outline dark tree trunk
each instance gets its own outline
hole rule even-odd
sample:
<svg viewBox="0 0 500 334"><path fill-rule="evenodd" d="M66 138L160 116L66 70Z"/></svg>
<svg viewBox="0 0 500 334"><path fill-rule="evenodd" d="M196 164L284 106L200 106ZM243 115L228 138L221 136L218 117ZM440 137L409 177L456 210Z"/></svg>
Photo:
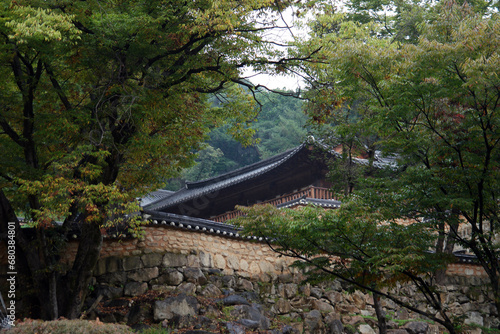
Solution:
<svg viewBox="0 0 500 334"><path fill-rule="evenodd" d="M439 236L436 245L436 253L453 254L453 251L457 237L458 226L458 222L454 223L450 223L449 226L450 231L447 234L445 231L445 225L444 223L439 226ZM446 274L446 269L441 269L436 271L435 275L436 283L441 284L445 284Z"/></svg>
<svg viewBox="0 0 500 334"><path fill-rule="evenodd" d="M387 334L387 323L384 310L383 309L380 303L380 295L373 293L374 306L377 318L379 331L380 334Z"/></svg>
<svg viewBox="0 0 500 334"><path fill-rule="evenodd" d="M11 205L4 193L0 188L0 231L2 236L1 240L5 242L8 228L8 222L15 222L16 261L16 265L15 269L20 279L18 280L19 284L24 283L25 286L19 286L20 298L31 298L22 294L23 292L30 291L32 287L35 292L39 308L38 312L34 311L37 307L34 305L29 305L33 312L30 316L36 315L49 320L51 312L48 301L47 286L48 282L43 272L43 266L38 255L37 250L21 228L19 222ZM28 313L32 313L31 309Z"/></svg>
<svg viewBox="0 0 500 334"><path fill-rule="evenodd" d="M48 247L42 244L38 245L40 233L45 231L38 231L36 240L31 241L20 228L19 223L9 201L0 188L0 230L1 240L5 242L9 222L15 222L16 228L16 264L28 264L24 266L16 266L17 274L23 276L23 281L33 286L40 314L31 314L48 320L64 316L71 319L79 317L85 299L92 274L99 257L103 241L98 223L82 223L82 232L79 247L72 268L65 277L59 277L53 266L49 265L42 260L40 247ZM27 291L27 286L19 287L19 291ZM29 307L37 308L33 304Z"/></svg>
<svg viewBox="0 0 500 334"><path fill-rule="evenodd" d="M99 258L103 241L103 237L100 230L99 224L95 223L84 223L82 226L82 233L77 253L72 268L68 273L67 277L62 281L66 283L66 294L67 298L64 298L65 309L64 316L70 319L74 319L80 316L82 307L88 292L88 287L95 267Z"/></svg>
<svg viewBox="0 0 500 334"><path fill-rule="evenodd" d="M59 316L59 311L57 297L57 291L58 293L57 284L57 277L56 279L57 273L54 271L48 274L50 275L49 280L49 305L51 308L51 318L54 320L58 318Z"/></svg>

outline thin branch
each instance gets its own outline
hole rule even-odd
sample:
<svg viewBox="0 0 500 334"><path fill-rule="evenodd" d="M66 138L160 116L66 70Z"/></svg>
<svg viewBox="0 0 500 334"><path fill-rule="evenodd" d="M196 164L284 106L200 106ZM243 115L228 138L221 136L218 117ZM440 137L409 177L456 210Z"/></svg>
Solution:
<svg viewBox="0 0 500 334"><path fill-rule="evenodd" d="M222 80L217 86L210 88L197 88L194 90L200 93L205 93L212 94L217 92L223 89L224 85L229 81L226 80Z"/></svg>
<svg viewBox="0 0 500 334"><path fill-rule="evenodd" d="M49 76L51 83L64 106L66 110L71 110L73 107L69 100L68 99L59 83L55 77L54 73L50 67L47 63L44 64L46 72Z"/></svg>
<svg viewBox="0 0 500 334"><path fill-rule="evenodd" d="M0 114L0 125L4 131L4 133L8 135L10 139L14 141L17 144L22 147L26 147L26 143L20 136L10 125L3 115Z"/></svg>

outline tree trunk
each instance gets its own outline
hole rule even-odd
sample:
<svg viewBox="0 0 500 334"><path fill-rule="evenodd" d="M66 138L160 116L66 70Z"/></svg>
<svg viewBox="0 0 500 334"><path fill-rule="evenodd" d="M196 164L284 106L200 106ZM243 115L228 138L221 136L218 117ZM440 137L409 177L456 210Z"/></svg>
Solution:
<svg viewBox="0 0 500 334"><path fill-rule="evenodd" d="M57 297L57 291L58 293L57 284L56 273L57 272L53 271L48 275L50 275L49 282L49 304L51 308L51 314L52 320L56 320L59 316L58 304Z"/></svg>
<svg viewBox="0 0 500 334"><path fill-rule="evenodd" d="M453 254L453 250L455 245L455 242L458 236L456 234L458 230L458 222L453 223L449 223L449 231L447 234L445 231L445 223L440 224L439 229L439 235L438 240L436 246L436 253ZM435 275L436 279L436 283L441 284L445 284L446 273L446 269L441 269L436 271Z"/></svg>
<svg viewBox="0 0 500 334"><path fill-rule="evenodd" d="M50 319L51 309L48 302L48 298L47 290L48 282L43 272L43 266L38 255L37 250L21 228L19 222L11 205L4 193L0 188L0 231L2 235L1 240L6 241L8 226L9 222L15 222L15 239L16 259L15 270L20 279L18 280L19 284L25 283L25 286L19 286L20 295L18 297L31 299L29 295L22 295L27 291L35 290L37 305L28 304L31 310L27 311L29 316L38 316L46 319Z"/></svg>
<svg viewBox="0 0 500 334"><path fill-rule="evenodd" d="M100 230L99 224L95 223L84 223L82 227L82 232L78 249L72 268L69 272L64 282L66 282L67 296L64 300L65 310L64 316L71 320L80 317L82 307L88 292L88 287L95 267L99 258L103 241L103 237Z"/></svg>
<svg viewBox="0 0 500 334"><path fill-rule="evenodd" d="M31 317L38 317L49 320L57 318L62 315L71 319L79 317L88 290L88 286L95 266L99 258L103 238L98 223L82 223L82 232L79 246L73 266L66 276L58 279L58 275L51 266L44 262L41 257L40 247L47 247L47 245L36 246L34 242L41 241L36 238L33 242L26 236L17 219L8 199L0 188L0 228L1 240L6 241L8 222L15 222L16 227L16 268L18 275L22 275L24 281L32 285L37 297L37 306L30 304L32 308L39 310L39 314L30 314ZM26 286L20 286L18 291L27 291L32 289ZM27 266L17 266L22 263L27 263Z"/></svg>
<svg viewBox="0 0 500 334"><path fill-rule="evenodd" d="M387 323L384 310L383 309L380 303L380 295L373 293L374 306L377 318L379 331L380 334L387 334Z"/></svg>

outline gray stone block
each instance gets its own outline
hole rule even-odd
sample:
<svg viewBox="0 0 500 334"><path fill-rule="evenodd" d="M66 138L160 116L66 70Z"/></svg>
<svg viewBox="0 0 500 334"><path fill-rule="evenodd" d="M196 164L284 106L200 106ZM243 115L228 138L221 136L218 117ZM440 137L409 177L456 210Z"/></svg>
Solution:
<svg viewBox="0 0 500 334"><path fill-rule="evenodd" d="M321 312L333 312L334 310L333 306L329 303L324 300L312 300L312 302L311 304L313 309L319 310Z"/></svg>
<svg viewBox="0 0 500 334"><path fill-rule="evenodd" d="M96 278L97 282L111 285L115 285L122 284L126 282L126 273L122 271L118 271L116 272L108 273L100 276Z"/></svg>
<svg viewBox="0 0 500 334"><path fill-rule="evenodd" d="M370 325L366 324L361 324L358 329L360 333L361 334L376 334L376 333L372 327Z"/></svg>
<svg viewBox="0 0 500 334"><path fill-rule="evenodd" d="M342 302L343 298L343 294L337 291L327 291L325 294L326 298L334 305L335 305Z"/></svg>
<svg viewBox="0 0 500 334"><path fill-rule="evenodd" d="M482 315L478 312L473 311L471 312L467 312L466 317L466 318L464 321L465 324L474 324L482 326L484 325L484 319Z"/></svg>
<svg viewBox="0 0 500 334"><path fill-rule="evenodd" d="M236 280L234 276L227 275L222 277L222 281L223 287L225 287L233 289L235 288L237 284Z"/></svg>
<svg viewBox="0 0 500 334"><path fill-rule="evenodd" d="M238 281L238 290L243 291L254 291L254 289L253 285L249 280L240 278Z"/></svg>
<svg viewBox="0 0 500 334"><path fill-rule="evenodd" d="M140 269L129 272L128 272L127 276L129 281L146 282L148 282L158 277L159 276L159 272L158 267L154 267L152 268L148 268Z"/></svg>
<svg viewBox="0 0 500 334"><path fill-rule="evenodd" d="M168 268L171 267L182 267L187 265L187 255L181 254L171 253L167 253L163 255L162 264L163 266Z"/></svg>
<svg viewBox="0 0 500 334"><path fill-rule="evenodd" d="M107 257L99 260L94 271L94 276L98 276L109 273L112 273L122 269L122 261L120 258L116 257Z"/></svg>
<svg viewBox="0 0 500 334"><path fill-rule="evenodd" d="M133 256L134 257L128 257L123 259L123 270L127 271L139 269L143 268L142 262L140 258L141 257L137 257Z"/></svg>
<svg viewBox="0 0 500 334"><path fill-rule="evenodd" d="M300 294L301 292L304 296L309 297L311 294L311 287L309 283L307 283L305 284L300 286L299 288Z"/></svg>
<svg viewBox="0 0 500 334"><path fill-rule="evenodd" d="M223 304L227 306L236 305L250 305L250 303L243 297L239 295L229 295L222 300Z"/></svg>
<svg viewBox="0 0 500 334"><path fill-rule="evenodd" d="M293 281L293 276L290 274L281 274L277 276L279 277L278 278L279 282L284 283L292 283Z"/></svg>
<svg viewBox="0 0 500 334"><path fill-rule="evenodd" d="M310 294L311 296L316 298L319 299L323 296L323 292L320 288L314 287L313 286L310 290Z"/></svg>
<svg viewBox="0 0 500 334"><path fill-rule="evenodd" d="M227 322L226 324L227 330L229 333L230 334L244 334L246 333L245 328L245 326L239 323L233 322ZM194 332L193 334L195 334Z"/></svg>
<svg viewBox="0 0 500 334"><path fill-rule="evenodd" d="M203 290L201 294L204 296L209 297L217 297L223 294L222 293L222 292L216 285L212 284L208 284Z"/></svg>
<svg viewBox="0 0 500 334"><path fill-rule="evenodd" d="M112 286L102 285L98 287L99 294L102 294L105 298L110 299L115 299L123 296L123 291L124 291L123 287L118 287Z"/></svg>
<svg viewBox="0 0 500 334"><path fill-rule="evenodd" d="M258 322L259 324L259 328L266 330L270 327L270 322L268 318L263 315L261 311L257 308L255 304L253 306L243 305L236 305L232 311L231 310L231 315L239 319L246 319Z"/></svg>
<svg viewBox="0 0 500 334"><path fill-rule="evenodd" d="M293 283L287 283L289 284L284 284L284 287L283 287L285 298L290 299L294 298L297 295L298 291L298 285Z"/></svg>
<svg viewBox="0 0 500 334"><path fill-rule="evenodd" d="M207 279L203 273L200 268L185 268L184 271L184 276L186 280L187 281L195 284L202 285L206 284L207 283Z"/></svg>
<svg viewBox="0 0 500 334"><path fill-rule="evenodd" d="M201 251L202 252L199 252L200 265L204 268L211 268L215 265L213 265L213 260L211 255L207 253L205 253Z"/></svg>
<svg viewBox="0 0 500 334"><path fill-rule="evenodd" d="M190 282L184 282L177 287L176 290L182 293L189 294L194 294L196 291L196 285Z"/></svg>
<svg viewBox="0 0 500 334"><path fill-rule="evenodd" d="M281 298L276 302L275 306L274 304L274 309L277 314L287 314L291 312L292 308L292 307L289 301L285 299Z"/></svg>
<svg viewBox="0 0 500 334"><path fill-rule="evenodd" d="M335 319L329 322L327 327L328 329L327 333L332 334L342 334L344 330L344 327L342 323L339 319Z"/></svg>
<svg viewBox="0 0 500 334"><path fill-rule="evenodd" d="M162 265L163 255L158 253L149 253L151 254L146 254L142 256L141 255L141 260L145 268L150 267L157 267Z"/></svg>
<svg viewBox="0 0 500 334"><path fill-rule="evenodd" d="M400 328L398 329L389 329L387 330L387 334L408 334L408 331L404 330L406 329Z"/></svg>
<svg viewBox="0 0 500 334"><path fill-rule="evenodd" d="M250 329L258 329L260 326L260 322L258 321L247 319L240 319L239 318L238 323Z"/></svg>
<svg viewBox="0 0 500 334"><path fill-rule="evenodd" d="M409 322L403 327L411 334L426 334L429 329L429 324L425 322Z"/></svg>
<svg viewBox="0 0 500 334"><path fill-rule="evenodd" d="M289 325L285 325L282 330L282 334L298 334L302 333L302 330L295 328Z"/></svg>
<svg viewBox="0 0 500 334"><path fill-rule="evenodd" d="M136 282L126 283L124 291L124 295L129 296L136 296L144 294L148 289L148 284L146 283Z"/></svg>
<svg viewBox="0 0 500 334"><path fill-rule="evenodd" d="M196 298L192 296L188 296L185 294L181 294L175 297L170 297L162 301L155 301L154 308L154 319L157 321L165 320L169 320L176 316L185 316L189 315L194 316L198 315L198 311L199 307L198 302Z"/></svg>
<svg viewBox="0 0 500 334"><path fill-rule="evenodd" d="M311 332L319 332L323 331L324 326L322 321L322 317L321 313L317 310L312 310L305 315L304 323L307 329Z"/></svg>
<svg viewBox="0 0 500 334"><path fill-rule="evenodd" d="M191 267L200 268L200 258L197 256L199 255L191 254L187 256L187 266Z"/></svg>
<svg viewBox="0 0 500 334"><path fill-rule="evenodd" d="M167 285L172 285L176 286L180 284L184 281L184 276L182 273L175 269L168 269L167 272L161 277L164 277L164 283L169 284Z"/></svg>

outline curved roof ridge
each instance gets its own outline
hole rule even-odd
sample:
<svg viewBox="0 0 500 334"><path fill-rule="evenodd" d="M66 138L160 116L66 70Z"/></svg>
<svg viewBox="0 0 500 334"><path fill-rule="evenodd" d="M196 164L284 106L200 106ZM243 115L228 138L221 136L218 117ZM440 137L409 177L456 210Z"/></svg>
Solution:
<svg viewBox="0 0 500 334"><path fill-rule="evenodd" d="M166 198L166 197L170 196L175 192L173 191L162 189L158 189L149 193L148 193L141 198L139 200L140 204L142 207L146 206L150 204Z"/></svg>
<svg viewBox="0 0 500 334"><path fill-rule="evenodd" d="M311 198L304 195L302 197L288 201L289 202L282 203L276 206L278 208L288 208L297 205L310 205L310 204L318 206L332 208L336 208L340 207L341 203L342 202L334 199L321 199Z"/></svg>
<svg viewBox="0 0 500 334"><path fill-rule="evenodd" d="M277 162L281 160L288 155L292 156L295 153L301 149L305 144L302 144L297 147L286 151L274 156L234 170L223 174L218 176L199 181L190 182L186 180L186 189L192 189L201 188L207 186L232 178L236 176L244 174L260 168L267 165Z"/></svg>
<svg viewBox="0 0 500 334"><path fill-rule="evenodd" d="M166 207L180 203L187 200L201 196L232 184L236 184L244 181L251 177L263 174L273 169L287 161L305 147L305 143L293 149L284 152L278 155L261 161L222 175L218 177L211 178L206 180L194 183L194 187L192 186L182 189L168 197L155 201L144 207L151 210L161 210Z"/></svg>

